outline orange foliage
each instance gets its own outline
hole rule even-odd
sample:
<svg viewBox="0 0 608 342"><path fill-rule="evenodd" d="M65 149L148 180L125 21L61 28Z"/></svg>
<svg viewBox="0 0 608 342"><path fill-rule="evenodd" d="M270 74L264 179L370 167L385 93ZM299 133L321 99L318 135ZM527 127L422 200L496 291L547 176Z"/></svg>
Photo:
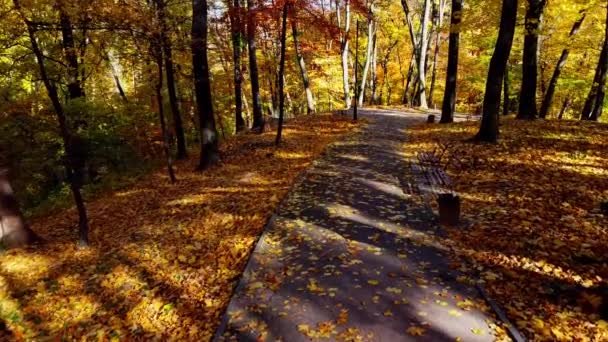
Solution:
<svg viewBox="0 0 608 342"><path fill-rule="evenodd" d="M448 125L421 125L412 130L411 141L406 147L410 154L443 146L448 146L444 160L462 198L464 222L462 226L449 230L449 241L472 265L461 267L465 271L478 271L492 296L504 307L507 314L530 340L565 341L608 340L608 288L605 283L608 278L608 218L600 214L600 201L608 199L608 125L587 122L549 121L524 122L506 119L501 126L501 141L497 145L477 144L465 141L474 135L478 127L478 122L459 123Z"/></svg>
<svg viewBox="0 0 608 342"><path fill-rule="evenodd" d="M178 184L171 185L163 169L144 178L128 189L106 194L88 204L90 218L92 247L86 250L76 250L76 215L73 209L38 219L32 226L49 243L36 249L12 250L0 257L0 315L17 338L39 338L43 336L96 339L136 339L147 340L153 337L201 341L210 339L229 300L232 290L265 223L298 174L333 141L355 127L349 120L324 115L291 120L285 127L283 146L274 148L272 132L261 135L246 134L226 141L222 146L223 164L204 173L193 172L197 158L177 164Z"/></svg>

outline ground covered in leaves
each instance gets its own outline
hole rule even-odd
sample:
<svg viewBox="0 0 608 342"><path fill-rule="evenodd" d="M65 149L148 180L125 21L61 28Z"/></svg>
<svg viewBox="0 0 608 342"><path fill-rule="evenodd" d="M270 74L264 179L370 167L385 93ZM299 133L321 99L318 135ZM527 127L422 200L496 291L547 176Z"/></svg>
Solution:
<svg viewBox="0 0 608 342"><path fill-rule="evenodd" d="M406 149L412 157L420 151L434 150L443 155L442 161L455 182L455 187L462 199L464 222L458 227L449 230L450 243L467 262L458 266L484 282L490 294L504 309L511 321L529 338L536 341L607 341L608 334L608 217L601 215L600 202L608 199L608 125L588 122L560 121L520 121L505 118L501 126L501 140L496 145L467 142L477 131L479 122L465 122L446 125L420 125L412 129Z"/></svg>
<svg viewBox="0 0 608 342"><path fill-rule="evenodd" d="M106 194L88 204L92 247L85 250L75 249L77 216L73 209L37 219L31 226L49 243L36 249L13 250L0 255L0 317L7 324L2 338L39 339L45 336L70 339L135 339L148 340L153 337L201 341L210 339L229 300L234 283L241 273L253 246L265 223L298 174L331 143L356 127L347 119L323 115L290 121L285 128L282 147L274 148L274 132L261 135L246 134L226 141L222 146L223 164L203 173L193 172L196 162L195 156L177 165L178 183L171 185L163 169L146 177L128 189Z"/></svg>

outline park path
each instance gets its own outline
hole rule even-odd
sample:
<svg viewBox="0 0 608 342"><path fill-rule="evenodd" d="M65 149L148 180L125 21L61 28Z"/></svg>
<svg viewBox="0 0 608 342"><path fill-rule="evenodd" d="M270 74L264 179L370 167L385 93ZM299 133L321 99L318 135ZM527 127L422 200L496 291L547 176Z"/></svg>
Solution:
<svg viewBox="0 0 608 342"><path fill-rule="evenodd" d="M440 341L490 341L494 339L488 324L492 320L478 309L484 305L475 288L455 281L458 275L448 266L447 251L441 244L441 232L432 214L416 191L417 177L402 152L407 126L425 119L424 115L386 110L366 110L361 115L370 119L370 124L356 135L333 146L311 167L282 204L259 241L232 298L215 338L220 341L304 341L317 340L360 341L407 341L411 340Z"/></svg>

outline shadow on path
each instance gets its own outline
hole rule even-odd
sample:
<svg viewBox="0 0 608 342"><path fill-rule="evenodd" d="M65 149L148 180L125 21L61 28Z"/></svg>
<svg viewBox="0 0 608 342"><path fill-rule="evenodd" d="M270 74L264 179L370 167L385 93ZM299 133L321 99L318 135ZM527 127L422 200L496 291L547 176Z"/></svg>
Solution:
<svg viewBox="0 0 608 342"><path fill-rule="evenodd" d="M216 340L261 341L306 341L324 338L348 341L404 341L408 340L453 341L459 338L465 341L489 341L494 339L486 322L489 318L478 309L483 303L475 289L457 282L456 275L449 267L434 218L415 191L415 183L410 166L401 152L407 125L425 119L424 115L393 111L363 111L363 115L371 119L371 123L359 135L335 145L308 171L303 181L292 192L281 207L259 242L232 299L216 335Z"/></svg>

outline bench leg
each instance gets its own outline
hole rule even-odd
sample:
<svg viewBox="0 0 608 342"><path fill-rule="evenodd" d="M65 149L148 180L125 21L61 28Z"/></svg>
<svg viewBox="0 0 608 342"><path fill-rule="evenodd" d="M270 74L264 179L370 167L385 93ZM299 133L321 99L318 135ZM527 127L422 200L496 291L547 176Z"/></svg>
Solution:
<svg viewBox="0 0 608 342"><path fill-rule="evenodd" d="M449 193L445 194L439 194L437 200L439 208L439 220L441 224L449 225L453 226L459 224L460 210L460 197L457 195Z"/></svg>

